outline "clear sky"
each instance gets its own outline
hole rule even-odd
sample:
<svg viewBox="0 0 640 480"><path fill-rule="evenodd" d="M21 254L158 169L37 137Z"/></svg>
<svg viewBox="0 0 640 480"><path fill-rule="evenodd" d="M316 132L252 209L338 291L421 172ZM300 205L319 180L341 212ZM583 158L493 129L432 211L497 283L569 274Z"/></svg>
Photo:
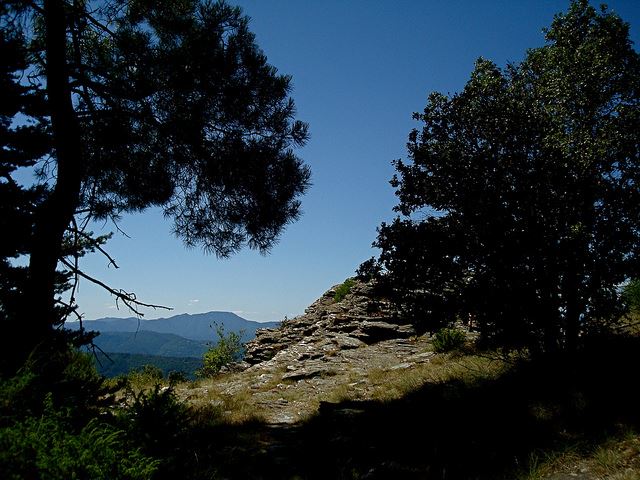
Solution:
<svg viewBox="0 0 640 480"><path fill-rule="evenodd" d="M250 27L269 60L280 72L292 75L298 118L310 123L311 139L298 153L313 170L313 186L303 200L303 218L286 229L279 242L267 257L248 250L224 261L186 248L170 233L171 225L156 211L125 217L119 225L131 238L116 233L107 247L121 269L107 268L107 260L97 254L83 259L82 268L113 286L135 292L140 300L172 306L174 312L148 311L144 318L219 310L234 311L245 318L258 321L279 320L301 314L307 306L331 286L352 275L359 264L376 253L371 247L379 223L393 219L394 193L388 182L394 172L390 161L406 157L405 143L410 130L419 125L411 119L412 112L422 110L431 91L454 93L463 87L478 57L483 56L501 65L522 60L527 48L544 45L542 29L550 24L554 14L567 9L568 0L246 0L229 2L239 4L251 19ZM131 316L125 308L115 309L114 299L97 287L83 282L77 299L87 320L105 316ZM631 37L639 48L640 0L610 0L607 5L631 25ZM103 231L112 231L114 226L106 224Z"/></svg>

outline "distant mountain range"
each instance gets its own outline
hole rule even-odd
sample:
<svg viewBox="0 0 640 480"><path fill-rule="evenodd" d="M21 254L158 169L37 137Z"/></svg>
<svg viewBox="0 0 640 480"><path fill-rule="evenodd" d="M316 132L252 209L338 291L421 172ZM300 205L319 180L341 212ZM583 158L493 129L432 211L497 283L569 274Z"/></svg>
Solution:
<svg viewBox="0 0 640 480"><path fill-rule="evenodd" d="M112 332L104 331L93 341L96 345L105 352L114 353L120 353L139 354L172 357L195 357L200 358L209 347L206 342L193 340L169 333L159 333L151 331L125 332Z"/></svg>
<svg viewBox="0 0 640 480"><path fill-rule="evenodd" d="M214 323L223 326L226 333L233 332L239 333L243 332L242 340L247 341L255 337L256 330L260 328L272 328L280 324L277 322L258 322L247 320L231 312L213 311L208 313L194 314L183 314L165 318L146 320L132 317L126 318L116 318L108 317L95 320L84 320L83 325L86 330L104 332L131 332L148 331L178 335L187 339L203 342L217 342L217 337L214 327ZM79 329L79 322L66 322L65 327L71 329Z"/></svg>
<svg viewBox="0 0 640 480"><path fill-rule="evenodd" d="M110 355L116 364L107 370L100 368L106 374L125 371L145 363L163 367L169 357L186 359L183 365L197 364L186 360L201 359L204 352L218 341L215 324L222 326L225 333L234 332L240 334L243 342L253 339L258 328L272 328L278 326L280 322L258 322L247 320L231 312L214 311L200 314L183 314L170 317L150 320L142 320L134 317L124 318L106 318L82 321L85 330L101 332L94 340L95 345L107 353L118 354ZM79 322L67 322L64 327L73 330L79 329ZM187 371L188 375L193 371Z"/></svg>

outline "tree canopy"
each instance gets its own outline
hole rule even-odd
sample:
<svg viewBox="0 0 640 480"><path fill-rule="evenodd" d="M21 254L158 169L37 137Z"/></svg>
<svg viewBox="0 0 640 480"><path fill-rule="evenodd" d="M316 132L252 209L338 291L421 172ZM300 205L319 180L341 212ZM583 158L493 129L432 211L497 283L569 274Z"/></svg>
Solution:
<svg viewBox="0 0 640 480"><path fill-rule="evenodd" d="M584 334L618 318L622 310L619 286L639 274L640 228L640 58L629 39L629 25L604 7L598 11L581 0L572 2L566 13L557 15L546 33L546 45L528 51L523 62L501 69L489 60L479 59L465 89L451 96L432 93L423 112L413 116L424 124L409 135L409 162L395 161L397 172L392 181L400 201L395 210L401 214L393 223L381 225L375 245L383 251L373 266L382 270L402 310L425 329L435 330L458 319L474 319L486 341L509 347L528 347L538 352L575 348Z"/></svg>
<svg viewBox="0 0 640 480"><path fill-rule="evenodd" d="M122 213L142 211L152 206L160 207L173 222L175 232L186 244L225 257L246 245L265 252L273 245L285 225L299 217L301 196L309 185L310 171L293 151L308 139L308 126L295 118L295 105L290 97L291 79L269 64L240 10L223 2L184 0L160 2L144 0L110 0L103 2L60 0L28 1L18 0L3 2L0 8L0 35L3 63L0 80L5 97L0 114L2 221L7 223L8 250L2 252L0 314L7 325L22 325L6 337L9 344L31 348L50 335L54 327L76 308L73 288L68 302L58 295L83 274L76 259L89 251L102 250L106 237L97 238L87 229L94 219L118 219ZM15 180L15 168L34 167L40 180L36 187L26 188ZM134 309L138 301L134 295L115 289L111 291ZM8 258L26 255L29 267L17 268ZM21 281L5 278L4 271L15 273Z"/></svg>

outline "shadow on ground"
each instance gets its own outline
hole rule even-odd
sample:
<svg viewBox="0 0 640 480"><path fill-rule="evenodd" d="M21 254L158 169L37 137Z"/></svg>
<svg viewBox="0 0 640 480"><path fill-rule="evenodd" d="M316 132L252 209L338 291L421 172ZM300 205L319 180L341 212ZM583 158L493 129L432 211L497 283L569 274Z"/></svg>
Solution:
<svg viewBox="0 0 640 480"><path fill-rule="evenodd" d="M386 403L352 401L335 404L323 404L317 416L302 425L286 426L256 424L230 427L201 427L191 432L198 445L197 461L215 468L218 478L243 479L476 479L517 478L518 473L527 470L529 461L541 452L549 453L577 445L593 446L621 428L637 428L640 424L640 396L635 388L640 354L639 338L598 340L574 358L558 357L521 365L496 380L472 384L455 383L431 384L400 400Z"/></svg>

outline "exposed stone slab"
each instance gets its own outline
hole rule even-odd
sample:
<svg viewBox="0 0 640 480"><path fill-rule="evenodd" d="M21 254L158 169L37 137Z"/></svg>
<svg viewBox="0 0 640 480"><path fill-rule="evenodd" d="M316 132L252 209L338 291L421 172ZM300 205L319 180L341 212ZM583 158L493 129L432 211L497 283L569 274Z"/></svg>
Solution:
<svg viewBox="0 0 640 480"><path fill-rule="evenodd" d="M300 369L284 374L282 377L283 380L288 380L297 381L305 379L312 378L317 376L334 375L336 371L325 366L310 366L305 368Z"/></svg>

